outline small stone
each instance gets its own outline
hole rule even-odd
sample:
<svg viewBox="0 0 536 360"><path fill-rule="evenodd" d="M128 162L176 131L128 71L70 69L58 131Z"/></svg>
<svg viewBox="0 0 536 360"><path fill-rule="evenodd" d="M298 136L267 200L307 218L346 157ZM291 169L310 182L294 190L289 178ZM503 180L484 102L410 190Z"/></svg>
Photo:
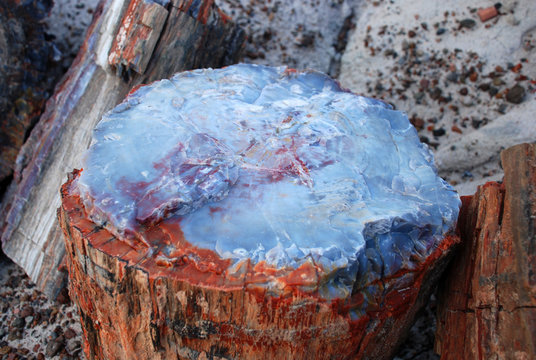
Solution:
<svg viewBox="0 0 536 360"><path fill-rule="evenodd" d="M454 132L461 134L463 133L461 129L456 125L453 125L451 129Z"/></svg>
<svg viewBox="0 0 536 360"><path fill-rule="evenodd" d="M20 317L17 317L12 321L11 326L19 329L24 328L25 324L25 322L24 318Z"/></svg>
<svg viewBox="0 0 536 360"><path fill-rule="evenodd" d="M425 95L425 93L423 92L418 92L414 94L414 97L417 104L421 104L422 101Z"/></svg>
<svg viewBox="0 0 536 360"><path fill-rule="evenodd" d="M497 16L498 15L498 11L496 7L492 6L487 8L482 8L477 11L477 13L479 17L482 22L485 22Z"/></svg>
<svg viewBox="0 0 536 360"><path fill-rule="evenodd" d="M37 356L37 360L45 360L45 356L41 351Z"/></svg>
<svg viewBox="0 0 536 360"><path fill-rule="evenodd" d="M13 341L18 340L22 338L22 333L21 335L20 331L10 331L8 335L8 339L9 341Z"/></svg>
<svg viewBox="0 0 536 360"><path fill-rule="evenodd" d="M58 354L64 346L65 345L61 342L57 342L59 341L51 340L53 341L49 341L46 347L45 354L47 357L48 358L52 357Z"/></svg>
<svg viewBox="0 0 536 360"><path fill-rule="evenodd" d="M9 346L7 345L0 348L0 355L5 355L9 353L10 353L10 352L12 348Z"/></svg>
<svg viewBox="0 0 536 360"><path fill-rule="evenodd" d="M436 100L440 98L442 93L442 90L440 88L436 87L434 87L430 92L430 97L434 100Z"/></svg>
<svg viewBox="0 0 536 360"><path fill-rule="evenodd" d="M444 28L440 28L436 31L436 35L441 35L445 33L446 31L446 29Z"/></svg>
<svg viewBox="0 0 536 360"><path fill-rule="evenodd" d="M408 37L413 38L417 35L416 34L415 31L411 30L408 32Z"/></svg>
<svg viewBox="0 0 536 360"><path fill-rule="evenodd" d="M419 83L421 88L423 89L427 89L430 83L431 82L427 79L421 79Z"/></svg>
<svg viewBox="0 0 536 360"><path fill-rule="evenodd" d="M76 336L75 330L74 332L71 328L67 328L64 333L64 337L67 339L70 339Z"/></svg>
<svg viewBox="0 0 536 360"><path fill-rule="evenodd" d="M418 130L420 130L424 128L424 124L425 124L423 119L421 118L416 117L412 117L410 120L410 121L414 127Z"/></svg>
<svg viewBox="0 0 536 360"><path fill-rule="evenodd" d="M503 103L501 104L500 104L497 110L500 114L505 114L507 109L507 105Z"/></svg>
<svg viewBox="0 0 536 360"><path fill-rule="evenodd" d="M439 137L445 135L446 133L445 129L443 128L439 128L441 129L434 129L433 132L432 132L435 137Z"/></svg>
<svg viewBox="0 0 536 360"><path fill-rule="evenodd" d="M466 96L468 94L468 90L467 87L464 87L460 89L459 92L461 95Z"/></svg>
<svg viewBox="0 0 536 360"><path fill-rule="evenodd" d="M488 91L490 87L490 84L488 83L483 83L479 85L478 88L483 91Z"/></svg>
<svg viewBox="0 0 536 360"><path fill-rule="evenodd" d="M494 96L498 93L498 89L495 87L490 87L488 91L488 92L490 96Z"/></svg>
<svg viewBox="0 0 536 360"><path fill-rule="evenodd" d="M57 302L61 304L69 304L71 301L68 292L67 288L63 288L58 295L56 299Z"/></svg>
<svg viewBox="0 0 536 360"><path fill-rule="evenodd" d="M71 354L75 353L77 350L81 349L81 343L79 340L69 341L66 347L66 350Z"/></svg>
<svg viewBox="0 0 536 360"><path fill-rule="evenodd" d="M448 81L453 82L457 82L459 77L458 73L453 71L453 72L448 73L446 77Z"/></svg>
<svg viewBox="0 0 536 360"><path fill-rule="evenodd" d="M525 88L518 84L516 85L510 89L506 95L506 100L511 103L518 104L522 102L525 96Z"/></svg>
<svg viewBox="0 0 536 360"><path fill-rule="evenodd" d="M20 317L25 318L34 314L34 311L32 307L28 305L28 306L23 307L19 315Z"/></svg>
<svg viewBox="0 0 536 360"><path fill-rule="evenodd" d="M498 86L504 85L504 84L503 80L499 77L497 77L493 78L493 82L492 80L493 85Z"/></svg>
<svg viewBox="0 0 536 360"><path fill-rule="evenodd" d="M467 18L460 21L460 28L465 28L469 29L473 28L476 24L476 22L472 19Z"/></svg>

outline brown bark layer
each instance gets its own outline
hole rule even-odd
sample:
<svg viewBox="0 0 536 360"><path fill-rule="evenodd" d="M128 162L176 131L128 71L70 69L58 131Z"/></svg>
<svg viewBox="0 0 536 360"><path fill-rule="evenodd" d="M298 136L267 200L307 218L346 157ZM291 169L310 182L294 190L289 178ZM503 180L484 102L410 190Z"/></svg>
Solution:
<svg viewBox="0 0 536 360"><path fill-rule="evenodd" d="M55 216L55 209L61 204L57 190L65 180L67 172L80 165L80 157L91 141L91 131L104 113L119 103L131 89L141 84L172 76L175 72L202 67L218 67L238 61L245 34L218 11L212 0L194 1L172 0L164 6L152 1L101 0L87 34L85 42L72 66L57 87L38 123L19 153L13 181L5 195L0 211L0 229L3 251L25 270L38 287L51 297L55 297L65 282L65 273L60 271L65 251L60 229Z"/></svg>
<svg viewBox="0 0 536 360"><path fill-rule="evenodd" d="M143 233L156 246L152 249L117 238L105 229L90 221L80 198L71 187L74 176L62 188L62 205L58 212L65 239L70 280L70 296L79 307L85 342L84 349L88 359L204 359L209 358L246 359L391 359L412 324L415 315L427 300L435 283L442 272L458 239L454 236L445 238L429 257L413 270L404 269L390 277L366 284L347 298L330 300L322 299L314 289L322 279L315 279L304 291L300 282L315 275L300 267L289 274L278 274L276 270L248 264L232 275L224 272L229 263L210 251L191 247L183 238L179 227L158 224ZM159 254L160 248L178 248L173 262ZM287 285L281 287L266 287L276 276Z"/></svg>
<svg viewBox="0 0 536 360"><path fill-rule="evenodd" d="M536 359L536 245L535 232L536 200L536 144L520 144L502 152L501 159L505 174L503 183L489 183L479 188L474 196L464 198L459 220L462 243L461 249L447 270L445 281L441 284L438 301L438 327L436 337L436 350L444 359Z"/></svg>

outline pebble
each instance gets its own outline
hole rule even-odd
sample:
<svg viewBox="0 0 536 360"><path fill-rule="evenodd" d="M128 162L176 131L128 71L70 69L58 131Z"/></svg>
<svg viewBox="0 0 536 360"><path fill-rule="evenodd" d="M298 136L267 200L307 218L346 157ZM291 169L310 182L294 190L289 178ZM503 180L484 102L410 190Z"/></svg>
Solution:
<svg viewBox="0 0 536 360"><path fill-rule="evenodd" d="M460 21L460 27L463 28L471 29L472 28L476 25L476 22L472 19L467 18Z"/></svg>
<svg viewBox="0 0 536 360"><path fill-rule="evenodd" d="M75 330L74 332L71 328L67 328L64 333L64 337L67 339L70 339L76 336Z"/></svg>
<svg viewBox="0 0 536 360"><path fill-rule="evenodd" d="M65 345L61 342L57 342L59 341L51 340L53 341L49 341L46 347L45 354L47 358L48 358L52 357L56 355L61 351L64 346Z"/></svg>
<svg viewBox="0 0 536 360"><path fill-rule="evenodd" d="M444 28L440 28L436 31L436 35L441 35L445 33L446 31L446 29Z"/></svg>
<svg viewBox="0 0 536 360"><path fill-rule="evenodd" d="M24 318L20 317L17 317L12 321L11 326L19 329L24 328L25 324L25 322Z"/></svg>
<svg viewBox="0 0 536 360"><path fill-rule="evenodd" d="M70 354L74 354L75 353L81 349L81 343L79 340L69 341L66 347L66 349Z"/></svg>
<svg viewBox="0 0 536 360"><path fill-rule="evenodd" d="M0 348L0 355L5 355L9 353L10 353L12 348L9 346L7 345Z"/></svg>
<svg viewBox="0 0 536 360"><path fill-rule="evenodd" d="M498 93L498 89L495 87L493 87L491 86L488 91L489 95L493 97L494 96Z"/></svg>
<svg viewBox="0 0 536 360"><path fill-rule="evenodd" d="M436 87L434 87L430 92L430 97L434 100L436 100L440 98L442 93L442 90L440 88Z"/></svg>
<svg viewBox="0 0 536 360"><path fill-rule="evenodd" d="M458 73L456 72L449 72L446 77L447 80L451 82L457 82L459 77Z"/></svg>
<svg viewBox="0 0 536 360"><path fill-rule="evenodd" d="M25 306L20 312L19 316L23 318L25 318L29 316L33 316L34 312L33 308L30 306Z"/></svg>
<svg viewBox="0 0 536 360"><path fill-rule="evenodd" d="M495 77L494 79L493 77L493 85L498 86L504 85L504 84L503 80L499 77Z"/></svg>
<svg viewBox="0 0 536 360"><path fill-rule="evenodd" d="M522 102L525 96L525 88L518 84L516 85L510 89L506 95L506 100L511 103L518 104Z"/></svg>
<svg viewBox="0 0 536 360"><path fill-rule="evenodd" d="M423 129L425 124L423 119L421 118L416 117L412 117L410 120L410 121L414 127L418 130L419 130Z"/></svg>
<svg viewBox="0 0 536 360"><path fill-rule="evenodd" d="M445 135L446 133L445 129L441 128L439 129L434 129L433 132L432 132L435 137L439 137Z"/></svg>
<svg viewBox="0 0 536 360"><path fill-rule="evenodd" d="M461 129L456 125L453 125L451 129L454 132L461 134L463 133Z"/></svg>

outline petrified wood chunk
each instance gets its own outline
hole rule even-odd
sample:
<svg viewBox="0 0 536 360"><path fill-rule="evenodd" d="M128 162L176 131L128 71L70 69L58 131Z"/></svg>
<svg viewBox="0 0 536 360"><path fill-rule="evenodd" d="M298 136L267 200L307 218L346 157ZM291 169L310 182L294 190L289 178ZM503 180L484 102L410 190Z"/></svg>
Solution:
<svg viewBox="0 0 536 360"><path fill-rule="evenodd" d="M448 270L445 282L441 284L438 306L438 326L436 338L436 351L441 353L441 359L536 359L536 244L534 219L536 215L536 146L532 144L521 144L501 152L501 159L505 174L502 184L491 182L479 188L474 196L464 198L459 220L462 246Z"/></svg>
<svg viewBox="0 0 536 360"><path fill-rule="evenodd" d="M95 13L94 20L87 33L86 40L75 61L47 104L45 112L19 154L13 182L5 196L0 211L0 229L3 251L25 270L32 279L49 296L54 297L61 288L65 278L64 273L58 270L64 258L65 249L54 211L61 204L57 190L65 180L66 174L79 164L81 155L91 142L91 131L103 114L118 104L133 87L169 76L180 70L211 66L218 67L237 61L245 34L220 13L211 0L196 1L102 0Z"/></svg>
<svg viewBox="0 0 536 360"><path fill-rule="evenodd" d="M71 295L80 309L89 359L144 359L201 358L214 355L231 358L342 358L389 359L445 265L449 249L458 239L451 234L458 214L459 198L449 185L437 176L429 150L420 143L406 116L383 103L349 93L323 74L251 65L236 65L223 69L186 72L138 89L99 122L95 130L92 145L84 158L83 171L76 171L62 188L61 225L65 233Z"/></svg>
<svg viewBox="0 0 536 360"><path fill-rule="evenodd" d="M44 108L45 102L52 92L55 84L61 75L61 68L54 60L54 49L52 43L45 39L44 26L40 21L44 18L52 6L52 2L40 0L23 2L12 0L2 0L0 4L0 200L13 172L18 152Z"/></svg>

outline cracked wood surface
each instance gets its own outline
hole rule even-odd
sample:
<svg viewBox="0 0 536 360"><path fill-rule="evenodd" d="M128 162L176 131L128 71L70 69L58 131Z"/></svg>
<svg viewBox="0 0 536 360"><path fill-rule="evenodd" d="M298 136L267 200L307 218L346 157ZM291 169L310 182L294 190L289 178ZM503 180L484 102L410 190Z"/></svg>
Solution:
<svg viewBox="0 0 536 360"><path fill-rule="evenodd" d="M85 42L72 66L57 87L54 94L47 103L45 111L23 147L17 161L20 165L4 197L0 210L0 229L3 251L25 270L38 287L51 297L55 297L65 283L65 272L61 270L65 251L60 229L56 217L56 210L60 204L58 190L66 178L67 172L80 165L80 157L91 141L91 131L103 114L118 104L133 87L170 76L179 71L204 67L218 67L236 62L240 54L244 38L244 32L222 16L211 0L198 1L186 7L181 0L167 2L162 6L147 0L131 1L125 0L102 0L96 10L94 18L87 33ZM131 28L124 25L128 18L135 26Z"/></svg>
<svg viewBox="0 0 536 360"><path fill-rule="evenodd" d="M447 276L440 289L438 308L438 328L436 336L436 351L441 352L441 359L536 359L536 241L535 237L536 195L536 144L520 144L502 152L501 159L505 174L503 183L489 183L479 188L474 196L462 198L463 203L459 223L462 242L462 248L447 271Z"/></svg>

